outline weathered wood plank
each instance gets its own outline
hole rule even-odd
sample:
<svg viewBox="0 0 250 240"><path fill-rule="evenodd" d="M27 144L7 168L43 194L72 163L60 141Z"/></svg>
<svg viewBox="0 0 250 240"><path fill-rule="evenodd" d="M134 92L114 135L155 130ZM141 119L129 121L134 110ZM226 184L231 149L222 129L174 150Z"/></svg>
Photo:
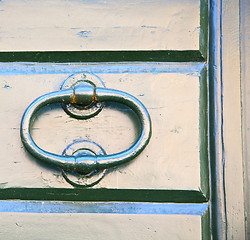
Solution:
<svg viewBox="0 0 250 240"><path fill-rule="evenodd" d="M1 24L0 35L0 51L75 51L100 50L201 50L206 55L207 18L206 5L206 1L192 0L182 0L178 1L170 0L166 1L160 0L156 1L152 0L148 1L143 0L129 1L124 0L118 1L111 0L103 2L97 1L67 1L59 0L33 1L12 0L8 1L0 1L0 20Z"/></svg>
<svg viewBox="0 0 250 240"><path fill-rule="evenodd" d="M243 164L244 170L244 191L245 201L244 205L245 207L246 235L246 239L250 239L250 192L249 188L250 184L250 110L249 112L250 106L250 83L249 79L250 73L250 17L250 2L246 0L242 0L240 8L241 16L241 46L241 83L242 91L241 89L242 97L242 114L243 120L242 124L243 128L243 158L244 166Z"/></svg>
<svg viewBox="0 0 250 240"><path fill-rule="evenodd" d="M239 12L240 2L239 0L233 1L222 1L222 17L222 23L221 33L223 37L223 40L221 48L221 63L222 71L221 80L223 84L223 89L221 90L222 98L222 114L223 118L222 127L223 134L222 138L223 144L222 161L224 166L223 175L225 199L226 221L227 239L245 239L244 208L243 178L242 139L242 116L241 93L241 85L240 38L240 16Z"/></svg>
<svg viewBox="0 0 250 240"><path fill-rule="evenodd" d="M150 143L140 156L128 165L120 167L108 173L104 178L95 188L124 189L142 189L195 191L202 194L207 195L208 191L207 138L206 130L207 114L206 105L207 101L206 94L206 76L198 72L180 73L171 73L166 69L160 73L140 72L126 73L126 68L115 73L102 66L98 75L108 88L113 88L128 92L137 97L145 104L152 118L153 134ZM8 99L1 109L0 118L1 128L4 138L1 138L1 143L4 147L0 158L2 166L0 176L2 189L14 187L37 188L72 188L64 180L57 169L52 169L32 158L23 148L19 134L19 128L22 115L29 103L40 95L59 89L61 84L70 75L66 74L12 75L1 75L1 82L0 95L1 101ZM36 119L32 129L33 138L40 147L48 151L61 154L64 148L76 139L88 139L96 142L102 146L108 154L115 153L126 149L134 142L138 135L137 121L131 112L119 105L110 105L106 106L100 114L91 120L77 120L68 116L59 106L45 109Z"/></svg>
<svg viewBox="0 0 250 240"><path fill-rule="evenodd" d="M209 235L204 236L202 232L202 226L206 212L202 215L168 215L140 214L113 214L69 213L38 214L34 213L1 213L0 216L5 221L1 222L1 227L0 237L4 239L56 239L62 237L66 239L123 239L182 239L189 240L210 239ZM209 222L204 222L204 224L209 224Z"/></svg>

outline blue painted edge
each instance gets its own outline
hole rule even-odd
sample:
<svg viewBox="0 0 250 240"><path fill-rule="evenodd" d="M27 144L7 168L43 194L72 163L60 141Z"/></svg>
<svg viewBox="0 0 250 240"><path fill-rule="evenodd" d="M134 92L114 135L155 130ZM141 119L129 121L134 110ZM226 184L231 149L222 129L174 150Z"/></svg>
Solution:
<svg viewBox="0 0 250 240"><path fill-rule="evenodd" d="M117 202L77 202L55 201L36 201L4 200L0 200L0 212L19 213L95 213L118 214L150 214L173 215L195 215L202 216L204 212L208 209L208 204L186 204L164 203L139 203Z"/></svg>
<svg viewBox="0 0 250 240"><path fill-rule="evenodd" d="M158 62L154 63L150 62L146 62L129 63L125 62L121 63L41 63L23 62L21 63L0 63L0 74L6 75L39 74L75 74L84 72L87 73L93 73L97 74L104 73L150 73L155 74L163 72L172 73L199 73L204 67L206 63L166 63Z"/></svg>

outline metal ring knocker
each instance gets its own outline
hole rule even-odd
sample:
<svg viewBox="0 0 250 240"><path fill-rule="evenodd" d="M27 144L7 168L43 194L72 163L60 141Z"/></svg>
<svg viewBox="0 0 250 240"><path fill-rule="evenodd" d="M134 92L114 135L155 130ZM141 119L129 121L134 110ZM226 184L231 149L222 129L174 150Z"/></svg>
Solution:
<svg viewBox="0 0 250 240"><path fill-rule="evenodd" d="M83 81L71 88L67 88L62 90L49 93L39 97L30 104L24 113L21 122L21 126L20 133L23 144L29 153L38 159L46 163L61 169L64 174L67 171L75 172L82 175L90 175L94 172L103 171L103 173L99 179L90 184L74 184L68 178L70 185L86 187L92 186L100 181L103 177L106 169L118 166L132 160L140 154L149 142L151 135L151 121L147 110L143 104L136 98L128 93L103 87L97 87L87 81ZM98 103L107 102L107 101L121 103L131 108L135 112L139 119L140 125L140 133L138 139L131 147L124 151L110 155L106 155L104 151L90 153L66 155L67 154L59 155L48 152L38 147L32 138L30 133L31 125L31 119L39 110L47 105L56 103L71 104L79 104L85 106L90 106L94 103Z"/></svg>

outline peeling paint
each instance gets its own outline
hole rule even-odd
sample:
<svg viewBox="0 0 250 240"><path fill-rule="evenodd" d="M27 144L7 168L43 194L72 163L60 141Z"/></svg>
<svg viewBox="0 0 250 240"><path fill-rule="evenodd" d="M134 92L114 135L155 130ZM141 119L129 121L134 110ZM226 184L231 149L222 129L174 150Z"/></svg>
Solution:
<svg viewBox="0 0 250 240"><path fill-rule="evenodd" d="M91 34L92 36L92 32L90 31L81 31L77 33L78 36L82 38L85 38L92 37Z"/></svg>
<svg viewBox="0 0 250 240"><path fill-rule="evenodd" d="M10 89L12 87L6 84L2 87L5 89Z"/></svg>
<svg viewBox="0 0 250 240"><path fill-rule="evenodd" d="M142 25L141 28L158 28L155 26L150 26Z"/></svg>

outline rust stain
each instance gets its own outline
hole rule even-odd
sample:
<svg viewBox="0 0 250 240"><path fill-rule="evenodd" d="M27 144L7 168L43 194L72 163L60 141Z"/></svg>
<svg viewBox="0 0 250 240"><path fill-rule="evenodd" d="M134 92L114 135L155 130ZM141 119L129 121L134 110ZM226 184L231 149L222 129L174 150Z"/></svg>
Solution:
<svg viewBox="0 0 250 240"><path fill-rule="evenodd" d="M92 98L92 102L97 102L99 100L97 98L95 88L94 90L94 94Z"/></svg>
<svg viewBox="0 0 250 240"><path fill-rule="evenodd" d="M73 98L71 103L74 104L72 103L76 103L76 98L74 88L73 90Z"/></svg>

